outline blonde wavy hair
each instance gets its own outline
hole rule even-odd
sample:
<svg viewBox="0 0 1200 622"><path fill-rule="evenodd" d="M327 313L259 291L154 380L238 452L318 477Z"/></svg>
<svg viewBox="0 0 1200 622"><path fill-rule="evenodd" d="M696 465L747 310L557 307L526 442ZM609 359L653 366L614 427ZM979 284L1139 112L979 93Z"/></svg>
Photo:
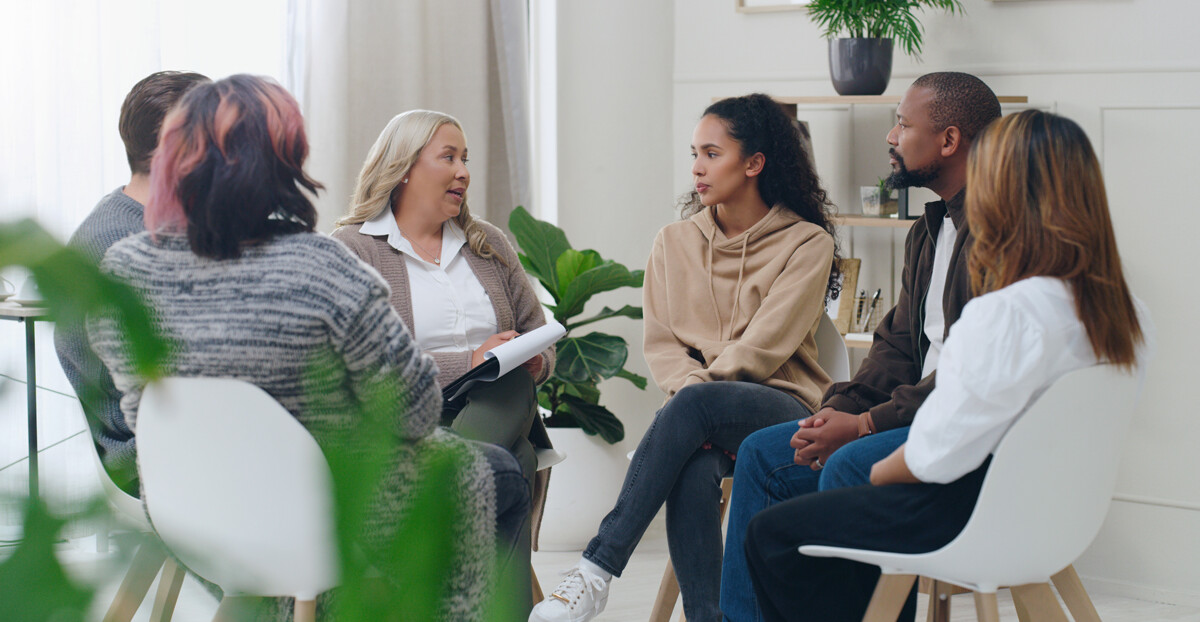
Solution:
<svg viewBox="0 0 1200 622"><path fill-rule="evenodd" d="M409 173L423 149L442 125L451 124L466 134L457 118L440 112L424 110L411 110L393 117L385 127L369 151L359 174L351 200L349 214L336 222L339 227L362 223L372 219L393 206L402 181ZM463 230L472 251L480 257L503 259L487 241L486 230L471 216L465 196L459 213L453 220Z"/></svg>

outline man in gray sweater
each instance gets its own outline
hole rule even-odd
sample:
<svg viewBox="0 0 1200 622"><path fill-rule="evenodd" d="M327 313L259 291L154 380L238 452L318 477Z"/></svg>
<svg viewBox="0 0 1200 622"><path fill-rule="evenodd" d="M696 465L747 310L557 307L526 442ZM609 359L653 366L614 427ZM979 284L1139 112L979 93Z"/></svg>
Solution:
<svg viewBox="0 0 1200 622"><path fill-rule="evenodd" d="M70 239L69 244L98 264L110 246L121 239L144 230L143 211L150 189L150 164L164 117L189 88L210 79L198 73L171 71L162 71L150 75L138 82L125 98L120 111L119 132L125 145L131 176L129 182L101 199ZM66 377L80 397L98 452L113 482L131 495L139 495L133 434L128 428L119 407L120 392L115 389L110 373L91 350L83 325L59 323L55 333L55 347Z"/></svg>

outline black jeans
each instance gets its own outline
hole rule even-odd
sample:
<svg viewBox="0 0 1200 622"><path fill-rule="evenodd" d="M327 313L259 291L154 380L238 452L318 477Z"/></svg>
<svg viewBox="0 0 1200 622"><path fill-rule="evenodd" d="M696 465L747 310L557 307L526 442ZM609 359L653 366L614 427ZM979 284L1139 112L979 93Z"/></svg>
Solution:
<svg viewBox="0 0 1200 622"><path fill-rule="evenodd" d="M990 460L978 469L949 484L906 484L844 488L805 495L769 508L759 513L748 525L745 550L760 612L767 621L857 622L862 619L880 574L879 567L838 558L822 558L800 555L797 547L809 544L835 546L902 553L920 553L938 550L956 537L970 518ZM915 587L899 619L910 621L915 617Z"/></svg>
<svg viewBox="0 0 1200 622"><path fill-rule="evenodd" d="M726 452L735 454L744 438L762 427L809 416L809 410L791 394L755 383L722 381L689 385L674 395L659 411L635 453L616 504L602 522L596 537L592 539L582 556L618 577L657 511L666 502L669 550L682 593L686 618L692 622L720 621L719 596L722 555L719 503L721 497L720 480L732 472L733 461Z"/></svg>

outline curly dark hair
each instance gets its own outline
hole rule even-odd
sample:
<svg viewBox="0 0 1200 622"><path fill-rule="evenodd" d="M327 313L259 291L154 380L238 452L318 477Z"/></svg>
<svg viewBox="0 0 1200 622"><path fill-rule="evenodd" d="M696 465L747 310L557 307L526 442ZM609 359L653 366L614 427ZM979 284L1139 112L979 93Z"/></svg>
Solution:
<svg viewBox="0 0 1200 622"><path fill-rule="evenodd" d="M821 185L813 164L803 144L797 122L786 113L782 107L769 96L761 93L723 99L710 105L702 116L714 115L725 122L729 135L739 144L743 158L761 152L765 161L762 171L757 177L759 194L768 206L781 204L805 220L821 227L833 237L835 248L827 292L827 299L837 299L841 290L841 276L838 266L840 247L833 219L835 209ZM693 190L679 197L680 217L687 218L703 209L699 194Z"/></svg>

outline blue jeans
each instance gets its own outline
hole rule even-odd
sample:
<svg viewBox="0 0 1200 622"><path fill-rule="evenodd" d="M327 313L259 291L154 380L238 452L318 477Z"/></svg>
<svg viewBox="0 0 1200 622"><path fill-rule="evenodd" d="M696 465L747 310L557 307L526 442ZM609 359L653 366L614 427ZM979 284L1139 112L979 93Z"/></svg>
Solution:
<svg viewBox="0 0 1200 622"><path fill-rule="evenodd" d="M905 442L909 428L903 427L868 436L847 444L832 454L821 471L794 464L794 451L788 443L798 428L798 420L763 429L747 437L739 450L730 505L720 591L720 606L726 620L730 622L761 621L743 547L748 524L757 513L775 504L812 492L868 484L871 465L888 455Z"/></svg>
<svg viewBox="0 0 1200 622"><path fill-rule="evenodd" d="M618 577L660 506L666 504L669 549L682 594L685 614L690 622L720 621L718 601L722 559L719 508L721 478L732 471L733 461L726 453L737 453L745 437L764 427L810 415L806 407L790 394L758 384L742 382L710 382L686 386L661 408L636 450L614 509L603 519L596 537L591 540L582 556ZM710 449L701 448L705 443L712 444Z"/></svg>

